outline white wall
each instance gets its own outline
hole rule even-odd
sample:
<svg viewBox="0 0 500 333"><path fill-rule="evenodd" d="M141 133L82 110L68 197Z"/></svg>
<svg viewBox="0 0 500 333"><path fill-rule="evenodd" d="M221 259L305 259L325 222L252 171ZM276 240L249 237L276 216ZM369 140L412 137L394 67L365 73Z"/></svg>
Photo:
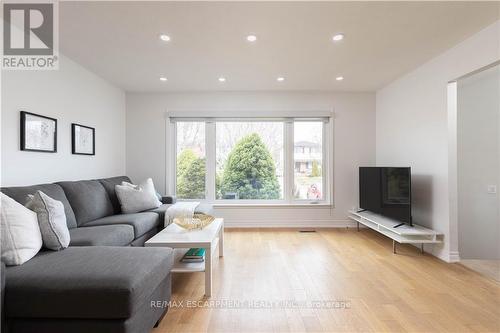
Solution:
<svg viewBox="0 0 500 333"><path fill-rule="evenodd" d="M500 259L500 223L498 193L488 193L488 185L498 186L500 167L499 161L500 139L499 119L500 115L500 64L494 67L458 81L458 217L458 234L460 259Z"/></svg>
<svg viewBox="0 0 500 333"><path fill-rule="evenodd" d="M121 91L66 57L61 56L59 71L2 71L1 150L1 186L25 185L66 180L87 179L125 174L125 93ZM52 117L58 119L57 153L26 152L20 150L20 110ZM71 155L71 122L94 127L96 131L96 156Z"/></svg>
<svg viewBox="0 0 500 333"><path fill-rule="evenodd" d="M483 30L380 90L376 93L376 143L377 165L406 165L412 167L413 177L412 189L413 193L414 218L416 223L422 224L444 233L446 242L442 245L425 248L446 261L454 261L458 259L458 246L456 221L450 221L450 206L448 166L448 143L447 82L492 63L500 58L500 21Z"/></svg>
<svg viewBox="0 0 500 333"><path fill-rule="evenodd" d="M151 176L159 190L164 192L166 168L165 163L165 111L199 111L202 115L204 110L215 110L227 112L229 116L241 111L250 115L252 111L269 111L269 116L275 111L335 110L334 151L334 193L335 209L318 207L302 208L219 208L216 214L225 217L227 225L240 226L343 226L349 223L346 219L346 212L358 204L357 168L361 165L372 165L375 161L375 95L370 93L320 93L280 92L222 92L218 93L169 93L163 94L127 93L127 173L133 180L138 181Z"/></svg>

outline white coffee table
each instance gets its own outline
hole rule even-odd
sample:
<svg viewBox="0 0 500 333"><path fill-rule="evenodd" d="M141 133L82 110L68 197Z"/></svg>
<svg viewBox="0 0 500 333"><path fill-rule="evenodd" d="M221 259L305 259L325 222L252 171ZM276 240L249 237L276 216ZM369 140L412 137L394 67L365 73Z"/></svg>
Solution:
<svg viewBox="0 0 500 333"><path fill-rule="evenodd" d="M170 225L144 243L146 247L169 247L174 249L174 265L171 272L178 273L201 272L205 272L205 295L210 297L212 292L212 258L217 246L219 257L223 257L224 229L224 222L223 218L216 218L211 224L200 230L195 230L189 231L175 224ZM205 262L185 263L180 261L189 248L205 248Z"/></svg>

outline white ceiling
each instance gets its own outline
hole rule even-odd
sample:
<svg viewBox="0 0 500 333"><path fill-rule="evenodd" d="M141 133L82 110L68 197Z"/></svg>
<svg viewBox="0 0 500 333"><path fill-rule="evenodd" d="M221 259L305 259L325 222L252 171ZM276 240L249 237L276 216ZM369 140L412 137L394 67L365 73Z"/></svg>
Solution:
<svg viewBox="0 0 500 333"><path fill-rule="evenodd" d="M455 2L224 2L60 2L60 48L63 53L126 91L176 91L239 90L309 90L374 91L468 37L499 18L499 3ZM330 38L340 31L347 37L339 43L333 43ZM165 43L158 39L160 33L171 35L171 42ZM258 41L252 44L246 41L247 34L257 34ZM219 75L228 78L223 84L218 81ZM276 82L277 76L285 76L285 82ZM340 82L334 80L339 74L346 78ZM169 82L160 82L159 76L166 76Z"/></svg>

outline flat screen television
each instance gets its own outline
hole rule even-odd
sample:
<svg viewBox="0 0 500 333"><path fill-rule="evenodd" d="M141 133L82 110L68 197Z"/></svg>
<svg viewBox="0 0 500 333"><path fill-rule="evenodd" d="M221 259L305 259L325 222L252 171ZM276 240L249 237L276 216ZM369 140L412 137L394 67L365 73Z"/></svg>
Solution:
<svg viewBox="0 0 500 333"><path fill-rule="evenodd" d="M359 201L360 209L369 211L400 221L401 225L405 223L412 226L411 209L411 167L359 167Z"/></svg>

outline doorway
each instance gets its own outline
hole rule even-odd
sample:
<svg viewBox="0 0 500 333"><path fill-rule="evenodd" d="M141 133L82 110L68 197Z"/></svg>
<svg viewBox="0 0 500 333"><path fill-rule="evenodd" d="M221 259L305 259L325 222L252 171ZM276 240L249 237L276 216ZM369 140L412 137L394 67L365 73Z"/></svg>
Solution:
<svg viewBox="0 0 500 333"><path fill-rule="evenodd" d="M499 196L500 174L500 63L461 78L456 81L457 125L457 206L458 248L460 256L460 263L480 273L500 282L500 200Z"/></svg>

